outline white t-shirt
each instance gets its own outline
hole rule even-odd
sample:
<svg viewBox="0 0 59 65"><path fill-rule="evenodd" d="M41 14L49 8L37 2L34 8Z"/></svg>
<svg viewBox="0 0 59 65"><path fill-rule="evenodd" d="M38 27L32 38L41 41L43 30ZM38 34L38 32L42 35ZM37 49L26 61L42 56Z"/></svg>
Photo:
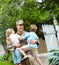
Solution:
<svg viewBox="0 0 59 65"><path fill-rule="evenodd" d="M19 39L20 37L20 36L16 34L11 34L10 37L11 40L14 46L15 45L18 43L19 43L18 37Z"/></svg>

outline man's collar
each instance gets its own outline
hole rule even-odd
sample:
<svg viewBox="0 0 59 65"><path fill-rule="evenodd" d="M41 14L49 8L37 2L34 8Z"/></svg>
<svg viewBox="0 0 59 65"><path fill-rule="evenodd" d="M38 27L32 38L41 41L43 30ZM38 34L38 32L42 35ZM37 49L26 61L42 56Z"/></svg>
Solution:
<svg viewBox="0 0 59 65"><path fill-rule="evenodd" d="M22 35L23 34L17 33L18 35Z"/></svg>
<svg viewBox="0 0 59 65"><path fill-rule="evenodd" d="M24 31L20 33L18 32L16 33L19 35L20 35L24 34Z"/></svg>

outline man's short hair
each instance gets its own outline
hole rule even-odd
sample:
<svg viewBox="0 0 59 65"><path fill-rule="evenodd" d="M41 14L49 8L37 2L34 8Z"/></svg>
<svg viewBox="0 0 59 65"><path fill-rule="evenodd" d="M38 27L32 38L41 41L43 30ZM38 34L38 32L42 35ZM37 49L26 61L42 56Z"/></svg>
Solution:
<svg viewBox="0 0 59 65"><path fill-rule="evenodd" d="M17 22L16 20L16 25L20 24L24 24L23 20L18 20Z"/></svg>
<svg viewBox="0 0 59 65"><path fill-rule="evenodd" d="M30 25L30 31L36 32L37 30L37 26L35 24L31 24L33 25Z"/></svg>

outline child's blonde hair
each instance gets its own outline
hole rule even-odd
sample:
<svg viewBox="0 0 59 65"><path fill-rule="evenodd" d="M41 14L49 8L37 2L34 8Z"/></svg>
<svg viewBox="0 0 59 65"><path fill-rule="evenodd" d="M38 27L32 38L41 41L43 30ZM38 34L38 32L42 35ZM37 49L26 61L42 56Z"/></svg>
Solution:
<svg viewBox="0 0 59 65"><path fill-rule="evenodd" d="M30 31L36 32L37 30L37 26L35 24L31 24L30 27Z"/></svg>
<svg viewBox="0 0 59 65"><path fill-rule="evenodd" d="M9 34L14 34L15 33L13 29L12 28L8 28L6 31L6 43L10 45L12 45L12 43L9 37L11 35Z"/></svg>

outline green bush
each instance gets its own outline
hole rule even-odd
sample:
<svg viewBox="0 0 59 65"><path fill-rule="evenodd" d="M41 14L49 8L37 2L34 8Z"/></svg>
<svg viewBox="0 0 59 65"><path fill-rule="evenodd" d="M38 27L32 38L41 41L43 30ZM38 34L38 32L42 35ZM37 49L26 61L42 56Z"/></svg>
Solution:
<svg viewBox="0 0 59 65"><path fill-rule="evenodd" d="M0 57L0 61L6 61L13 62L12 58L12 54L10 53L6 54L4 54L4 55Z"/></svg>
<svg viewBox="0 0 59 65"><path fill-rule="evenodd" d="M6 54L0 57L0 65L14 65L13 62L12 58L12 54L11 53L7 53L9 54Z"/></svg>
<svg viewBox="0 0 59 65"><path fill-rule="evenodd" d="M54 50L50 52L53 52L53 54L49 59L49 65L59 65L59 50Z"/></svg>
<svg viewBox="0 0 59 65"><path fill-rule="evenodd" d="M57 18L59 22L59 5L58 7L59 3L58 4L59 1L58 0L54 1L56 0L43 0L45 1L41 3L37 3L36 0L25 0L25 2L20 8L20 4L21 4L23 0L0 0L0 43L4 44L5 42L5 32L8 27L14 28L16 32L16 27L15 22L20 19L23 19L25 23L25 29L28 30L29 30L29 25L32 23L36 23L34 24L41 25L39 24L45 21L47 21L49 23L51 18L54 16L57 17ZM37 7L38 6L40 7Z"/></svg>
<svg viewBox="0 0 59 65"><path fill-rule="evenodd" d="M12 62L6 61L0 61L0 65L14 65Z"/></svg>

